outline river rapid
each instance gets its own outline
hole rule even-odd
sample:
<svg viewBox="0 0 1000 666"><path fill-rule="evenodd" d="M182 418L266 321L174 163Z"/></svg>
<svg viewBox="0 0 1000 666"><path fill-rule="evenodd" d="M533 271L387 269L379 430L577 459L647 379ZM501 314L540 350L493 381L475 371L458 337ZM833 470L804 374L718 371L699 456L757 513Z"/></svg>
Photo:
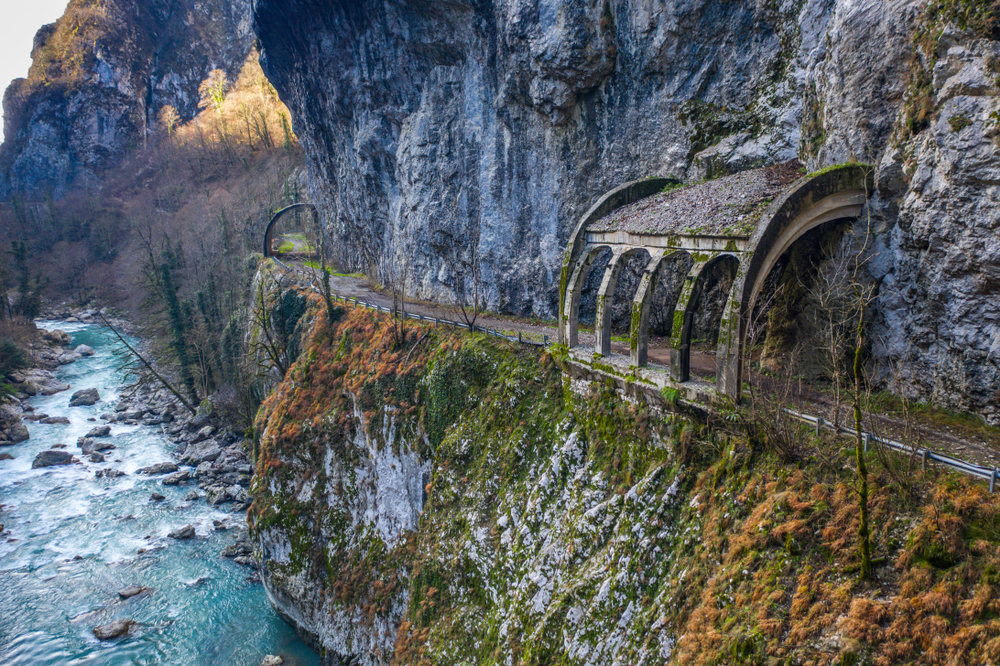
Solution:
<svg viewBox="0 0 1000 666"><path fill-rule="evenodd" d="M271 609L261 584L252 579L255 572L218 555L245 530L245 514L207 505L204 499L184 501L195 482L170 487L159 482L163 475L150 477L135 474L139 468L172 460L173 445L156 426L112 424L114 450L106 451L107 463L91 463L75 444L116 404L122 380L112 350L116 343L110 333L89 325L39 322L46 329L60 328L71 335L73 348L83 343L94 348L97 354L60 368L56 376L72 386L72 390L29 400L36 412L69 417L70 425L47 425L26 421L32 438L18 445L1 449L16 458L0 462L0 522L7 530L0 539L0 666L165 664L191 666L259 666L265 654L281 655L290 666L318 666L320 660ZM37 453L61 443L82 463L32 470L31 465ZM136 621L129 636L111 641L96 640L91 628L119 619ZM75 390L97 387L102 400L93 407L68 407L70 396ZM182 542L168 537L170 530L192 523L198 536ZM152 590L123 601L116 592L132 584ZM127 474L116 478L95 478L95 470L115 468ZM215 531L212 521L222 521L228 530ZM166 496L164 501L150 501L154 491Z"/></svg>

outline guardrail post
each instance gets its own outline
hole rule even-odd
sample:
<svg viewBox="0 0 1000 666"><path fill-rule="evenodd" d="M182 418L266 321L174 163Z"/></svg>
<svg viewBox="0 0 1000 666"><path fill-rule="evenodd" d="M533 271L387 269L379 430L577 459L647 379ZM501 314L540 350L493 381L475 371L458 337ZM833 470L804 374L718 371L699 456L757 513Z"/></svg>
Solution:
<svg viewBox="0 0 1000 666"><path fill-rule="evenodd" d="M993 469L991 472L990 486L989 490L992 495L995 490L995 484L997 477L997 470Z"/></svg>
<svg viewBox="0 0 1000 666"><path fill-rule="evenodd" d="M549 342L548 336L547 335L543 335L543 344L544 346L548 346Z"/></svg>
<svg viewBox="0 0 1000 666"><path fill-rule="evenodd" d="M518 342L523 344L522 334L519 330L518 335Z"/></svg>
<svg viewBox="0 0 1000 666"><path fill-rule="evenodd" d="M927 463L929 456L929 450L924 449L922 453L922 471L926 471Z"/></svg>
<svg viewBox="0 0 1000 666"><path fill-rule="evenodd" d="M863 438L864 444L864 451L866 454L869 450L871 441L871 433L865 433Z"/></svg>
<svg viewBox="0 0 1000 666"><path fill-rule="evenodd" d="M822 417L818 417L816 421L815 432L816 436L820 436L822 428L823 428L824 420Z"/></svg>

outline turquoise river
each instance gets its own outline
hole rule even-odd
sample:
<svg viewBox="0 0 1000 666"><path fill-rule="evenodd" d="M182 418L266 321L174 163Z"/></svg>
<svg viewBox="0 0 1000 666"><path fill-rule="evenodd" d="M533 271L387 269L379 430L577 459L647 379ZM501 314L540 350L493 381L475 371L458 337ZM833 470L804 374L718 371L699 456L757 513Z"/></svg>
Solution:
<svg viewBox="0 0 1000 666"><path fill-rule="evenodd" d="M112 424L113 449L103 465L87 461L75 444L115 404L122 388L111 334L95 326L41 321L43 328L61 328L73 337L73 345L88 344L97 354L61 368L57 375L73 389L48 397L33 397L29 404L50 416L68 416L70 425L48 425L26 422L32 437L20 445L2 448L15 459L0 461L0 523L7 528L0 540L0 666L97 665L259 666L265 654L281 655L289 666L317 666L320 660L271 609L260 583L250 580L252 571L218 555L245 526L245 514L209 506L203 499L187 503L183 498L194 486L193 482L177 487L162 486L160 478L136 475L139 468L171 460L172 444L157 427ZM31 463L39 452L63 443L82 463L32 470ZM91 628L123 617L137 622L128 637L102 643L93 636ZM71 394L78 389L98 387L102 401L92 407L68 407ZM185 542L167 538L168 531L189 524L195 525L197 536ZM123 601L116 592L129 585L148 587L152 591ZM95 471L109 466L127 473L118 478L95 478ZM165 501L151 502L150 495L155 491L167 496ZM222 520L229 530L213 530L214 520Z"/></svg>

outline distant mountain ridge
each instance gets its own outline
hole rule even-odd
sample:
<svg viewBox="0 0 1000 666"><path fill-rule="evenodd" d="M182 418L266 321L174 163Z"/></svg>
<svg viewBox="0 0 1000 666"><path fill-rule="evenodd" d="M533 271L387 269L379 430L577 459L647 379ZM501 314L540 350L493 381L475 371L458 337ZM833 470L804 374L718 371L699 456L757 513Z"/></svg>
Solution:
<svg viewBox="0 0 1000 666"><path fill-rule="evenodd" d="M144 145L162 107L173 106L184 121L198 113L198 88L212 70L223 69L231 79L239 72L253 44L247 0L154 0L148 3L137 0L72 0L59 21L42 27L35 36L32 54L33 63L27 78L15 80L4 93L4 141L0 151L0 202L16 195L35 201L48 195L58 196L72 184L92 180L137 147Z"/></svg>

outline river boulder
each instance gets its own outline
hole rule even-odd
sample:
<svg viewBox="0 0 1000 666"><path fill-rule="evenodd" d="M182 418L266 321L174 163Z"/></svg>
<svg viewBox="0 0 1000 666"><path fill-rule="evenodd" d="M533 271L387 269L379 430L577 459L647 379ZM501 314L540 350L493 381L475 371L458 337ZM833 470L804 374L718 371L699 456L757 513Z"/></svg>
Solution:
<svg viewBox="0 0 1000 666"><path fill-rule="evenodd" d="M149 588L132 585L116 592L120 598L124 599L128 599L149 590Z"/></svg>
<svg viewBox="0 0 1000 666"><path fill-rule="evenodd" d="M97 626L92 629L94 635L100 640L111 640L126 635L130 632L131 626L135 624L132 620L124 619L120 619L108 624Z"/></svg>
<svg viewBox="0 0 1000 666"><path fill-rule="evenodd" d="M70 401L69 406L73 407L78 406L89 406L93 405L100 400L99 390L95 388L90 388L78 391L73 394Z"/></svg>
<svg viewBox="0 0 1000 666"><path fill-rule="evenodd" d="M114 478L124 476L126 473L120 470L112 469L103 469L95 471L95 478Z"/></svg>
<svg viewBox="0 0 1000 666"><path fill-rule="evenodd" d="M68 425L70 422L68 418L63 416L49 416L38 421L43 424L51 425L60 424L64 425Z"/></svg>
<svg viewBox="0 0 1000 666"><path fill-rule="evenodd" d="M193 538L196 534L194 526L190 524L167 533L170 538L181 540Z"/></svg>
<svg viewBox="0 0 1000 666"><path fill-rule="evenodd" d="M81 449L84 455L88 455L95 452L116 449L115 445L108 441L96 440L85 437L77 439L77 444Z"/></svg>
<svg viewBox="0 0 1000 666"><path fill-rule="evenodd" d="M57 360L60 365L67 365L75 362L81 358L80 356L73 352L69 352L60 355Z"/></svg>
<svg viewBox="0 0 1000 666"><path fill-rule="evenodd" d="M33 469L70 464L76 460L72 454L66 451L56 450L46 450L38 454L32 464Z"/></svg>
<svg viewBox="0 0 1000 666"><path fill-rule="evenodd" d="M40 392L43 396L49 396L70 389L70 385L56 379L52 379L52 380L40 385L39 384Z"/></svg>
<svg viewBox="0 0 1000 666"><path fill-rule="evenodd" d="M215 440L211 439L189 444L181 458L181 462L188 465L197 466L206 461L214 461L218 459L222 453L222 449Z"/></svg>
<svg viewBox="0 0 1000 666"><path fill-rule="evenodd" d="M111 432L111 429L109 425L101 425L93 428L87 433L86 438L101 438L110 436Z"/></svg>
<svg viewBox="0 0 1000 666"><path fill-rule="evenodd" d="M178 466L172 462L163 462L137 470L139 474L148 475L166 474L178 471Z"/></svg>
<svg viewBox="0 0 1000 666"><path fill-rule="evenodd" d="M96 353L94 349L87 345L79 345L74 349L74 353L75 353L82 357L87 357L92 356Z"/></svg>
<svg viewBox="0 0 1000 666"><path fill-rule="evenodd" d="M181 470L173 473L162 479L161 483L168 486L179 485L190 478L190 472L186 470Z"/></svg>

